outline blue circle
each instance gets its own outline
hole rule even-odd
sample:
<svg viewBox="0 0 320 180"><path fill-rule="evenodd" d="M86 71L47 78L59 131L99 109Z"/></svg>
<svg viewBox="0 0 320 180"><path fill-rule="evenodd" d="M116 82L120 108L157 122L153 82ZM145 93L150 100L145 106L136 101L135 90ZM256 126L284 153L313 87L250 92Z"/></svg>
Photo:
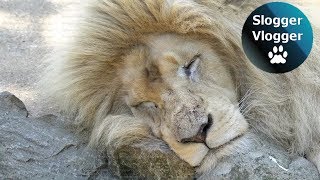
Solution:
<svg viewBox="0 0 320 180"><path fill-rule="evenodd" d="M263 5L259 7L250 14L245 23L242 32L242 43L244 51L251 62L260 69L272 73L285 73L293 70L300 66L307 58L311 51L313 42L313 34L312 27L308 19L303 12L296 7L290 4L282 2L271 2Z"/></svg>

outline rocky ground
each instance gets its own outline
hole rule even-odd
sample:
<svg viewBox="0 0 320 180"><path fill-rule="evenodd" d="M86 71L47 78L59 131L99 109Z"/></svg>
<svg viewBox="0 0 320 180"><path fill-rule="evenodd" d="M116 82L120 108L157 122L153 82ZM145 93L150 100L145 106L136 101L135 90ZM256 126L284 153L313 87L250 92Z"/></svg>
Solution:
<svg viewBox="0 0 320 180"><path fill-rule="evenodd" d="M263 137L249 150L224 159L214 168L201 175L195 175L194 169L180 160L160 141L133 147L124 147L113 153L101 153L87 147L86 140L87 136L86 132L77 133L63 118L56 116L60 114L43 98L38 90L38 81L45 66L42 60L47 53L51 51L57 39L64 38L66 34L63 30L64 25L60 23L66 8L80 2L79 0L0 0L0 7L0 151L0 179L117 179L121 177L125 179L148 177L155 179L159 177L191 179L195 177L203 179L320 179L319 175L315 167L303 157L292 157L282 149ZM221 10L227 14L226 8L236 9L240 7L247 7L252 9L252 5L246 5L250 1L217 0L221 5ZM316 1L313 5L305 8L309 16L314 12L318 12ZM247 16L243 11L235 11L234 16L243 19ZM52 31L50 24L55 24L55 30ZM298 5L302 5L302 1L295 0ZM318 18L314 18L313 22L320 22ZM319 23L314 24L319 28ZM5 91L10 91L13 95Z"/></svg>
<svg viewBox="0 0 320 180"><path fill-rule="evenodd" d="M253 180L260 179L315 180L320 179L318 172L315 166L303 157L291 156L281 148L271 143L265 138L260 137L260 140L248 150L223 159L216 167L209 170L203 174L195 174L195 170L181 160L162 142L146 142L143 144L132 146L127 146L119 149L113 153L101 153L87 147L86 140L88 134L85 132L76 132L71 125L53 115L47 115L40 117L29 117L29 113L22 101L12 94L8 92L2 92L0 95L0 179L116 179L120 178L127 179L134 179L146 177L149 179L177 179L191 179L195 177L202 179L226 179Z"/></svg>
<svg viewBox="0 0 320 180"><path fill-rule="evenodd" d="M91 179L98 179L113 178L105 167L107 162L103 156L93 150L86 148L83 136L76 136L71 127L67 123L63 122L54 115L48 115L37 118L30 118L25 106L21 101L10 93L5 92L0 94L0 179Z"/></svg>

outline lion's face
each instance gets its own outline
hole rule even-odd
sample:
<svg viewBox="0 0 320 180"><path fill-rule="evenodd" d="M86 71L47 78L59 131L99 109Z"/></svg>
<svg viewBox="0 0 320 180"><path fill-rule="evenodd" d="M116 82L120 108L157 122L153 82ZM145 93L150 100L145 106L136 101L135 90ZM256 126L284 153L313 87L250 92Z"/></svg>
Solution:
<svg viewBox="0 0 320 180"><path fill-rule="evenodd" d="M158 137L166 141L169 145L180 157L194 166L199 164L210 148L219 148L224 144L244 133L248 126L238 108L237 95L233 80L231 74L227 68L209 45L198 41L173 35L160 35L147 38L144 45L134 48L125 58L124 68L121 74L126 91L126 95L125 99L135 117L143 118L150 126L154 134Z"/></svg>

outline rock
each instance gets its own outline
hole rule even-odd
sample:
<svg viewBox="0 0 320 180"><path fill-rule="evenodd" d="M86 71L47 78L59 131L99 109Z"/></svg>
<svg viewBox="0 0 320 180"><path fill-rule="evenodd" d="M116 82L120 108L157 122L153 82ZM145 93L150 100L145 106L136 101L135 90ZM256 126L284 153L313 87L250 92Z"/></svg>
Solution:
<svg viewBox="0 0 320 180"><path fill-rule="evenodd" d="M23 103L11 93L0 93L0 179L116 179L120 178L125 179L194 179L195 175L194 169L175 155L164 142L158 139L149 139L130 146L124 146L115 150L107 152L107 156L92 149L87 147L87 143L88 132L84 131L80 133L75 132L72 126L61 118L53 115L47 115L39 118L27 117L28 113ZM258 135L259 139L253 142L251 147L246 150L222 159L215 167L198 176L199 179L215 179L213 180L226 179L253 180L260 179L293 179L316 180L320 179L318 172L315 166L304 158L296 156L291 156L283 149L273 143L268 138Z"/></svg>
<svg viewBox="0 0 320 180"><path fill-rule="evenodd" d="M253 135L257 141L253 142L252 147L246 150L225 158L219 162L215 168L201 175L199 179L213 179L217 180L224 179L250 180L267 179L273 180L277 179L286 180L319 180L320 176L317 169L314 164L313 164L306 159L302 157L296 156L291 156L282 148L273 143L266 137L259 135Z"/></svg>
<svg viewBox="0 0 320 180"><path fill-rule="evenodd" d="M28 116L28 112L23 102L15 96L12 94L8 92L4 92L0 93L0 116L13 116L22 117L26 117Z"/></svg>
<svg viewBox="0 0 320 180"><path fill-rule="evenodd" d="M27 118L27 112L23 103L12 94L6 92L0 94L0 179L89 179L87 178L101 179L105 178L112 179L114 178L106 167L107 163L104 156L93 150L87 148L84 136L77 136L72 132L71 128L67 128L69 125L53 115L49 115L39 118Z"/></svg>
<svg viewBox="0 0 320 180"><path fill-rule="evenodd" d="M120 177L130 179L134 177L139 178L143 177L149 179L193 179L195 172L194 168L182 160L178 157L170 150L166 144L159 140L155 139L154 141L148 140L142 143L132 146L125 146L116 150L110 154L109 153L110 166L114 173Z"/></svg>

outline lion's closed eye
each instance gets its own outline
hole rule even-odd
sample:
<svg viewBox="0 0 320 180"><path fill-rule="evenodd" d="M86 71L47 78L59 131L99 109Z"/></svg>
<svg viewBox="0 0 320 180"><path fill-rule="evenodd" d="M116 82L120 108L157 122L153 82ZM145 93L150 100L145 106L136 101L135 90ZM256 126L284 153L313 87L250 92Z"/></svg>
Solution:
<svg viewBox="0 0 320 180"><path fill-rule="evenodd" d="M194 68L192 67L199 65L195 63L200 59L201 55L202 54L198 54L194 56L191 60L187 62L184 66L185 69L189 69Z"/></svg>
<svg viewBox="0 0 320 180"><path fill-rule="evenodd" d="M158 105L156 103L149 101L142 101L144 102L140 102L133 106L133 107L140 108L147 108L154 109L158 108Z"/></svg>
<svg viewBox="0 0 320 180"><path fill-rule="evenodd" d="M188 77L189 77L189 79L193 81L197 81L198 79L198 67L200 62L200 58L201 56L202 55L198 54L196 55L187 63L183 67L184 74Z"/></svg>

